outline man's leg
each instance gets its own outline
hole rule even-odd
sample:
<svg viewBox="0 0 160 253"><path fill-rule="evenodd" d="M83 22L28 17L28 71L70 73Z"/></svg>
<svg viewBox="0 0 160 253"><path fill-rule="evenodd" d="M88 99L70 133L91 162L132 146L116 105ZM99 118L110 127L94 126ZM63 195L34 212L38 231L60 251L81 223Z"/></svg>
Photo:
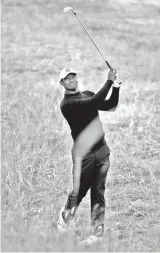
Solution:
<svg viewBox="0 0 160 253"><path fill-rule="evenodd" d="M68 198L63 212L62 215L66 223L67 222L73 218L77 210L80 203L85 196L90 187L91 187L93 179L95 167L95 157L94 153L88 153L84 158L82 162L82 170L80 182L80 187L79 192L77 198L77 204L75 208L74 207L74 211L71 215L72 203L72 191L68 196ZM73 174L74 172L74 159L73 161Z"/></svg>
<svg viewBox="0 0 160 253"><path fill-rule="evenodd" d="M102 236L104 232L104 227L105 207L105 200L104 196L105 190L105 186L107 174L110 165L109 158L109 153L104 160L103 158L100 163L97 165L96 170L94 174L94 178L92 182L91 191L91 222L94 234L98 236Z"/></svg>

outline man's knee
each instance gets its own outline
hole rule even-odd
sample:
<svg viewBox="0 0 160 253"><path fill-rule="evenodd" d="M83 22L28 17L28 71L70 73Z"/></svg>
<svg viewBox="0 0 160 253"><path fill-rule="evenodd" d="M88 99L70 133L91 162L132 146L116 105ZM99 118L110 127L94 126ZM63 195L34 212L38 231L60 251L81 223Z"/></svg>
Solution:
<svg viewBox="0 0 160 253"><path fill-rule="evenodd" d="M109 158L107 158L102 165L100 169L100 174L104 176L106 176L110 167L110 163Z"/></svg>

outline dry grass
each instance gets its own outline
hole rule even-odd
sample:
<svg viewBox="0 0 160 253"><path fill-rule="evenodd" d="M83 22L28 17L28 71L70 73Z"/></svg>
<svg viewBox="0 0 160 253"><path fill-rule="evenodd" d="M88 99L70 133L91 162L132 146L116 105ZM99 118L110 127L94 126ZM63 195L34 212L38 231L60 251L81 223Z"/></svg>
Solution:
<svg viewBox="0 0 160 253"><path fill-rule="evenodd" d="M2 4L2 130L2 171L1 175L2 209L2 251L22 252L31 251L147 251L160 251L160 157L159 153L160 147L160 108L159 104L160 80L159 68L160 64L159 38L160 34L160 6L158 1L101 1L88 0L83 2L79 1L61 1L40 0L32 1L4 0ZM119 107L115 113L100 113L106 135L107 141L112 150L111 159L111 164L106 187L106 231L103 243L86 248L78 247L78 241L83 238L89 233L89 196L87 195L80 207L75 220L77 237L74 237L69 233L62 237L56 233L56 223L59 211L66 199L71 183L71 161L70 150L72 146L72 142L69 129L60 112L59 105L63 95L63 90L59 87L58 80L59 70L65 66L75 67L79 72L80 86L95 91L99 89L106 79L107 73L104 64L82 29L73 16L62 12L63 8L69 5L73 6L101 49L115 68L120 72L124 80L124 85L121 90Z"/></svg>

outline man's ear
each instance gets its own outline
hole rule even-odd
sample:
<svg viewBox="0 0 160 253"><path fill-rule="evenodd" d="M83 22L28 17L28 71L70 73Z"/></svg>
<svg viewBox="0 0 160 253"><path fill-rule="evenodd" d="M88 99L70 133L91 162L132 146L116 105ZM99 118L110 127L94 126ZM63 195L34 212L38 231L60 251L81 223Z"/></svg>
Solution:
<svg viewBox="0 0 160 253"><path fill-rule="evenodd" d="M60 83L63 87L64 86L63 81L61 78Z"/></svg>

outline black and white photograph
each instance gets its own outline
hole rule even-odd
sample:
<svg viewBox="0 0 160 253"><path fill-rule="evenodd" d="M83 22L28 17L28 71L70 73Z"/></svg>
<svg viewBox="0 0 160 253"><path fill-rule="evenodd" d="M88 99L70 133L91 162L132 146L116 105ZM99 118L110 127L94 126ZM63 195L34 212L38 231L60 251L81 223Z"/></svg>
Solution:
<svg viewBox="0 0 160 253"><path fill-rule="evenodd" d="M21 0L1 0L1 252L160 252L160 0Z"/></svg>

